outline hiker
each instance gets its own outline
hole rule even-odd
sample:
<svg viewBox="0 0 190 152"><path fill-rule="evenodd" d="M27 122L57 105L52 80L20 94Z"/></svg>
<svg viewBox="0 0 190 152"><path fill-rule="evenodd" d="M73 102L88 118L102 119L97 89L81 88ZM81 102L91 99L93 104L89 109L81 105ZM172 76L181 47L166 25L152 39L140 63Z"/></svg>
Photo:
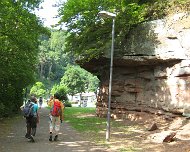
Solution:
<svg viewBox="0 0 190 152"><path fill-rule="evenodd" d="M63 119L64 106L62 102L59 100L59 96L56 92L54 95L54 99L53 97L51 97L49 103L48 101L48 105L50 108L50 112L49 116L50 120L49 131L50 134L49 141L52 141L53 135L54 133L55 137L54 136L54 141L57 141L58 139L58 133L60 129L60 123L62 123Z"/></svg>
<svg viewBox="0 0 190 152"><path fill-rule="evenodd" d="M34 142L34 137L36 134L37 123L39 123L39 117L38 110L38 106L36 97L32 96L31 98L26 105L28 104L32 106L29 107L31 107L30 114L29 113L26 117L25 115L26 121L26 133L25 137L29 139L32 142ZM23 110L25 109L24 107Z"/></svg>
<svg viewBox="0 0 190 152"><path fill-rule="evenodd" d="M47 103L51 102L49 101L54 102L52 101L54 98L54 96L50 96L50 98L48 102Z"/></svg>
<svg viewBox="0 0 190 152"><path fill-rule="evenodd" d="M39 103L40 109L41 109L43 102L43 100L41 96L39 99Z"/></svg>

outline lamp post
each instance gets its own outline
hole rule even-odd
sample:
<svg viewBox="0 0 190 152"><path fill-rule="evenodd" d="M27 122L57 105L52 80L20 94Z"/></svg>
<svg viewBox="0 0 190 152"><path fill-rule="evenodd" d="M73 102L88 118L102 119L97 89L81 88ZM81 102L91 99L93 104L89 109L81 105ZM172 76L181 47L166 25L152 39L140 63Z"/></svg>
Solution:
<svg viewBox="0 0 190 152"><path fill-rule="evenodd" d="M110 137L110 118L111 114L110 112L111 102L111 98L112 82L112 76L113 66L113 62L114 46L114 34L115 24L115 20L116 14L105 11L101 11L100 13L99 11L99 16L101 16L103 18L111 18L113 19L112 28L112 39L111 50L111 54L110 69L110 74L109 87L109 91L108 106L107 121L106 136L106 140L109 141Z"/></svg>

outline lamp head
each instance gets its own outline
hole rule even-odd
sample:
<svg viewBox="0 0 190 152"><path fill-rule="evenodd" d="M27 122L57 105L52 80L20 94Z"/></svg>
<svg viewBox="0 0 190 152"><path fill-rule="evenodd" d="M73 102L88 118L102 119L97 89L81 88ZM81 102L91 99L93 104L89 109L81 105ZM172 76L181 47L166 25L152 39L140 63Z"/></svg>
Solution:
<svg viewBox="0 0 190 152"><path fill-rule="evenodd" d="M104 18L115 18L116 16L116 14L109 12L105 11L101 11L97 14L101 17Z"/></svg>

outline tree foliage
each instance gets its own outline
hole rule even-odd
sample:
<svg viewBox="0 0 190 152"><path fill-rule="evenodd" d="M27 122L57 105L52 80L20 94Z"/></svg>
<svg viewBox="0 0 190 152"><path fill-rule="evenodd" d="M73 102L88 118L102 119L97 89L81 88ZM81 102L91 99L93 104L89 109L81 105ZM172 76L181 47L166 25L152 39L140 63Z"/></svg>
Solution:
<svg viewBox="0 0 190 152"><path fill-rule="evenodd" d="M66 101L68 100L67 95L67 91L68 93L67 88L67 87L63 85L59 85L55 84L52 88L51 90L51 94L54 95L56 93L58 93L59 96L59 100Z"/></svg>
<svg viewBox="0 0 190 152"><path fill-rule="evenodd" d="M39 64L38 66L39 76L42 79L48 79L51 81L56 82L58 83L63 75L65 70L66 65L72 62L70 56L65 52L64 51L66 34L65 31L59 31L53 30L55 31L51 31L51 37L49 38L41 38L41 43L39 47L40 51L38 56Z"/></svg>
<svg viewBox="0 0 190 152"><path fill-rule="evenodd" d="M46 92L46 90L44 84L41 82L36 82L32 87L30 91L30 95L31 94L39 98L41 96L45 96Z"/></svg>
<svg viewBox="0 0 190 152"><path fill-rule="evenodd" d="M67 90L68 94L72 95L72 96L77 93L83 93L81 92L91 91L95 92L97 90L99 82L99 80L94 76L85 70L81 68L78 66L69 66L68 65L67 70L64 74L64 75L61 79L60 85L62 86L62 85L67 87Z"/></svg>
<svg viewBox="0 0 190 152"><path fill-rule="evenodd" d="M52 33L50 38L45 37L41 38L41 43L39 47L40 49L39 56L39 64L38 69L40 78L39 80L44 82L45 86L49 89L52 88L51 91L52 96L55 92L61 92L59 93L63 95L63 98L65 98L64 91L65 93L74 94L81 91L78 90L82 90L82 92L87 91L91 91L96 92L99 80L91 74L77 66L68 66L67 68L67 65L75 65L72 55L67 52L65 52L65 46L66 42L65 40L67 36L65 31L60 31L54 30L50 32ZM64 84L59 84L61 80L62 76L66 79ZM46 81L50 81L51 85L47 85ZM73 73L72 77L67 73ZM77 82L76 83L73 88L73 82ZM72 78L69 80L67 78ZM85 80L86 81L81 81L81 80ZM81 78L80 82L79 78ZM78 85L76 88L76 84ZM69 87L69 92L68 90Z"/></svg>
<svg viewBox="0 0 190 152"><path fill-rule="evenodd" d="M19 108L22 103L23 92L23 88L34 82L34 71L37 59L38 47L39 42L38 39L41 34L46 34L47 30L43 27L41 22L32 12L33 9L39 6L40 0L32 1L34 0L1 0L0 3L0 48L0 69L1 73L0 82L0 116L7 115L11 112L16 112Z"/></svg>
<svg viewBox="0 0 190 152"><path fill-rule="evenodd" d="M90 73L88 73L88 81L87 90L85 91L91 92L95 92L96 93L99 86L99 84L100 80L96 77L98 76L95 76Z"/></svg>
<svg viewBox="0 0 190 152"><path fill-rule="evenodd" d="M110 51L111 41L112 18L103 19L97 14L103 10L115 13L117 14L115 24L115 48L120 51L125 50L125 46L127 39L128 34L130 30L138 24L146 21L161 18L166 15L167 10L171 4L170 0L116 0L106 0L102 1L98 0L67 0L58 11L61 17L60 23L64 22L66 24L69 34L70 34L67 39L66 51L70 52L74 52L75 56L80 57L79 60L89 60L92 58L97 58L106 54L104 53ZM189 1L187 0L172 0L175 1Z"/></svg>

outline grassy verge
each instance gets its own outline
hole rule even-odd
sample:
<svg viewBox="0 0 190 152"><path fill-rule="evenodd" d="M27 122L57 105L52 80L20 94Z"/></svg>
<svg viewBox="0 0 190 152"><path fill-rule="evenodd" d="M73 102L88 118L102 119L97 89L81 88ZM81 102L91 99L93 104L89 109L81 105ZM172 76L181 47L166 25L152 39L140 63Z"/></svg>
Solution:
<svg viewBox="0 0 190 152"><path fill-rule="evenodd" d="M104 128L102 127L106 125L106 119L102 118L95 117L95 108L69 108L67 107L65 111L65 121L69 122L75 129L81 132L96 131L100 131L100 128Z"/></svg>
<svg viewBox="0 0 190 152"><path fill-rule="evenodd" d="M84 133L87 135L91 135L88 137L93 137L91 139L97 142L103 142L103 139L101 139L102 137L98 135L104 134L105 130L106 123L106 119L104 118L99 118L95 116L95 108L89 108L71 107L66 107L65 110L65 121L69 123L73 128L82 133Z"/></svg>
<svg viewBox="0 0 190 152"><path fill-rule="evenodd" d="M64 121L68 123L75 129L79 132L83 134L82 135L88 139L97 143L98 144L103 145L107 147L111 147L110 143L106 142L105 138L106 132L106 118L102 118L96 117L95 112L95 108L90 108L70 107L66 107L65 110L65 119ZM134 130L135 126L132 128L126 125L125 126L121 120L121 122L119 121L112 120L110 121L111 129L111 134L112 132L111 139L112 137L111 142L118 142L118 140L121 140L120 135L120 134L127 135L125 134L130 134L134 133L132 131L133 128ZM136 152L136 148L132 147L120 147L118 150L118 152Z"/></svg>

